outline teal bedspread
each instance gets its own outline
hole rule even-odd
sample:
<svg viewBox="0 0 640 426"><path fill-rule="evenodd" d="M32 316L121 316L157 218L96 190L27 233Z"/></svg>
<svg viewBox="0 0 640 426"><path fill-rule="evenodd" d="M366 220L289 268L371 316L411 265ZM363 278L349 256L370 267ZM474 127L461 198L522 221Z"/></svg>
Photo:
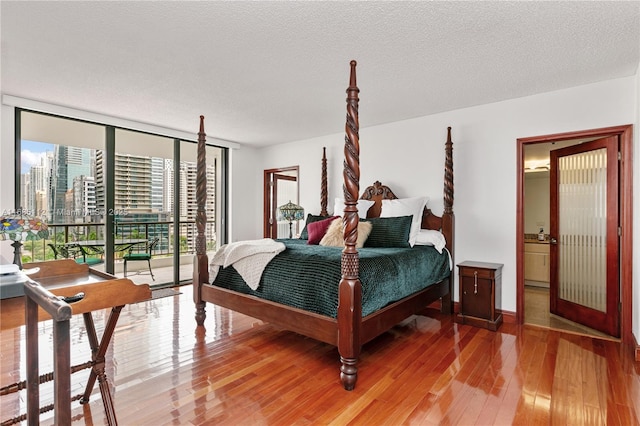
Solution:
<svg viewBox="0 0 640 426"><path fill-rule="evenodd" d="M338 287L341 277L341 248L306 244L306 240L286 239L280 240L286 245L286 249L275 257L266 267L257 290L253 291L244 281L232 266L220 270L213 284L217 286L335 318L337 314L338 300ZM412 248L359 248L360 264L360 280L362 284L362 304L364 317L379 309L442 280L450 275L449 260L446 251L440 254L431 246L416 246Z"/></svg>

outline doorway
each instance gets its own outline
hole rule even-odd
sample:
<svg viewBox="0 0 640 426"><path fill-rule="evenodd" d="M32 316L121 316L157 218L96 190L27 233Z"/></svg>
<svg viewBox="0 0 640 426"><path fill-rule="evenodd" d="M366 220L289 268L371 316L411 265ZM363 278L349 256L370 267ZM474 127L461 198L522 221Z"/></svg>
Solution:
<svg viewBox="0 0 640 426"><path fill-rule="evenodd" d="M632 159L631 155L632 139L632 125L621 126L517 139L518 156L517 233L516 239L517 245L517 306L516 319L519 324L524 323L525 315L525 235L527 231L525 224L525 174L530 163L525 165L526 151L532 148L541 147L552 143L565 146L609 136L617 137L620 142L620 155L618 180L619 186L620 237L619 244L619 260L617 266L619 270L620 303L619 307L620 331L620 337L623 342L633 342L633 336L631 330L632 306L632 283L631 279L632 267L631 257L632 237Z"/></svg>
<svg viewBox="0 0 640 426"><path fill-rule="evenodd" d="M264 230L263 234L264 238L288 238L291 232L295 234L299 233L298 226L298 221L295 222L296 229L289 228L292 224L279 218L277 212L278 206L291 202L298 204L299 191L298 186L299 166L297 166L275 169L269 169L264 171L264 209L263 216Z"/></svg>

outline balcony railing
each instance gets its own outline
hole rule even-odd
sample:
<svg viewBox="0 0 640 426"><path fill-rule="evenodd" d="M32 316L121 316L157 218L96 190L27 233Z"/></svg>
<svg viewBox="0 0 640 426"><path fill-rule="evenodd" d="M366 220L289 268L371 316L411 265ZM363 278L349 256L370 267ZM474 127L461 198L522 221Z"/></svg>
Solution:
<svg viewBox="0 0 640 426"><path fill-rule="evenodd" d="M195 220L179 221L177 231L173 221L137 222L115 222L115 239L123 242L143 239L152 240L159 237L159 242L153 250L152 255L156 257L171 257L175 253L174 234L179 234L179 245L177 249L181 255L195 254L195 243L197 232ZM56 257L49 244L60 245L78 241L97 240L105 240L105 225L100 223L65 223L61 224L49 224L49 238L45 240L25 241L22 250L22 263L52 260ZM208 250L214 250L216 246L215 221L206 223L205 233ZM134 245L132 250L141 252L145 250L145 244ZM114 254L116 260L120 260L124 253L117 250Z"/></svg>

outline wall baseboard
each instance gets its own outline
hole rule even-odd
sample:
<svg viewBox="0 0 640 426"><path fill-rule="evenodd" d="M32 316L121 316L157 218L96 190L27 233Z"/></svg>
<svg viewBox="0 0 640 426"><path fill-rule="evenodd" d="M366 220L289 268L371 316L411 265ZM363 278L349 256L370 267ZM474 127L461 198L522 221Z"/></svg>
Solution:
<svg viewBox="0 0 640 426"><path fill-rule="evenodd" d="M502 314L504 323L516 324L517 320L516 313L514 312L502 310L497 310L497 312ZM460 311L459 306L459 302L455 301L454 300L453 305L454 314L458 314ZM441 302L437 301L432 303L429 307L439 309L440 307L440 303Z"/></svg>
<svg viewBox="0 0 640 426"><path fill-rule="evenodd" d="M504 323L517 324L517 319L516 314L517 313L509 311L501 310L499 311L502 315Z"/></svg>

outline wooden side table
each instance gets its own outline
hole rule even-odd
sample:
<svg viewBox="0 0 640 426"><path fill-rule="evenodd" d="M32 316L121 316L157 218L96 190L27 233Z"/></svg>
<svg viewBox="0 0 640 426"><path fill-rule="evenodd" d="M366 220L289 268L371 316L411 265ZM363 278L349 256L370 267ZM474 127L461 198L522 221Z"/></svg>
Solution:
<svg viewBox="0 0 640 426"><path fill-rule="evenodd" d="M34 301L29 302L27 296L19 296L0 300L0 329L4 330L21 326L26 322L25 310L29 313L31 325L27 330L27 374L31 380L11 384L0 389L2 395L16 392L22 389L27 388L27 414L2 422L2 424L10 424L19 423L26 418L29 424L37 424L39 411L38 382L50 381L56 375L55 407L64 409L65 413L55 413L56 419L61 418L65 421L56 421L56 424L69 424L65 419L70 419L70 405L67 401L79 399L82 404L87 403L97 380L105 409L105 414L108 425L117 425L114 406L105 371L105 357L121 311L124 305L151 299L151 291L148 284L135 284L129 279L121 278L89 268L87 264L77 264L72 258L51 261L26 264L24 268L39 268L29 278L35 281L54 296L59 297L74 298L82 292L83 296L71 305L72 314L83 314L88 342L92 351L92 359L80 365L70 366L70 357L68 349L68 323L64 325L59 340L54 328L54 362L58 365L65 364L64 371L79 371L87 368L91 368L84 394L70 397L70 378L59 379L56 372L38 377L37 321L51 319L51 315ZM100 340L97 334L91 312L111 308L111 312ZM63 404L58 404L59 395L65 393ZM38 298L39 291L33 291L37 301L45 296Z"/></svg>
<svg viewBox="0 0 640 426"><path fill-rule="evenodd" d="M460 302L459 312L456 318L456 322L482 327L493 331L497 330L503 321L502 314L497 311L501 309L501 277L503 264L469 261L458 264Z"/></svg>

